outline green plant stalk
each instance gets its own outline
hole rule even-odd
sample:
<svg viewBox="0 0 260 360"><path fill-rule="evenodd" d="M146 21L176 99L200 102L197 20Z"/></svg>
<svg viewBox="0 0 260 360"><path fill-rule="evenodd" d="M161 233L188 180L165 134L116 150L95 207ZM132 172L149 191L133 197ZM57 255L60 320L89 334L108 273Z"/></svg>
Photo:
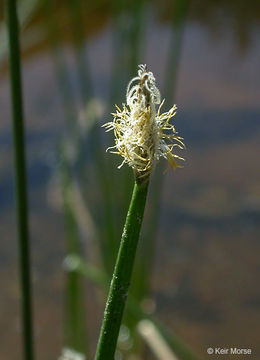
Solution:
<svg viewBox="0 0 260 360"><path fill-rule="evenodd" d="M148 187L148 181L143 182L141 183L136 181L134 186L133 193L124 227L119 250L107 300L98 343L96 351L95 360L113 360L124 309L130 283L139 236L144 213Z"/></svg>
<svg viewBox="0 0 260 360"><path fill-rule="evenodd" d="M17 226L19 261L19 270L21 293L22 326L23 346L23 356L24 360L33 360L33 340L32 321L31 298L30 273L30 259L29 242L28 219L27 197L26 184L26 170L24 148L24 135L23 116L22 93L20 61L19 31L16 6L16 0L4 0L4 10L8 36L9 69L10 77L10 90L11 96L12 118L14 153L15 187L15 191Z"/></svg>
<svg viewBox="0 0 260 360"><path fill-rule="evenodd" d="M190 348L179 339L175 334L171 332L152 315L145 313L140 306L140 303L134 297L129 294L128 301L126 305L126 310L137 325L139 321L146 319L152 322L155 327L162 337L163 337L167 344L178 357L182 360L199 360L200 358L190 350ZM85 261L80 258L80 257L72 255L74 264L76 264L71 271L74 272L78 272L86 277L94 284L105 291L109 291L109 280L108 275L99 269Z"/></svg>

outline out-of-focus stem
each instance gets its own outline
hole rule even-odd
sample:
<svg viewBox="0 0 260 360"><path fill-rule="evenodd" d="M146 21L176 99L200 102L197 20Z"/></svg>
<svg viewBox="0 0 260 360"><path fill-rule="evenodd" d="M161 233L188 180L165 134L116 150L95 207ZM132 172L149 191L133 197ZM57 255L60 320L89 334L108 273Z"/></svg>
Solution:
<svg viewBox="0 0 260 360"><path fill-rule="evenodd" d="M31 298L30 273L30 259L29 242L28 217L26 179L26 169L24 149L24 133L23 116L22 93L20 61L19 31L16 7L16 0L4 0L5 19L7 28L8 38L9 65L12 115L14 154L15 186L16 213L17 221L18 250L19 252L19 269L21 293L22 326L23 346L23 356L24 360L33 360L33 340L32 321Z"/></svg>
<svg viewBox="0 0 260 360"><path fill-rule="evenodd" d="M67 134L74 146L78 145L78 138L77 129L75 125L76 112L76 106L75 99L70 81L68 68L62 52L59 47L59 35L55 20L54 4L49 0L45 0L43 8L46 33L49 44L52 52L57 80L65 115L66 125L65 129ZM65 320L64 324L65 336L65 342L66 346L70 347L79 352L85 352L87 349L86 334L84 315L85 310L83 306L83 295L81 283L81 278L80 274L72 274L67 271L65 281ZM63 206L65 229L66 252L69 254L80 254L81 250L79 241L78 226L70 204L70 192L73 174L72 175L71 164L69 160L65 141L63 141L59 148L60 172Z"/></svg>

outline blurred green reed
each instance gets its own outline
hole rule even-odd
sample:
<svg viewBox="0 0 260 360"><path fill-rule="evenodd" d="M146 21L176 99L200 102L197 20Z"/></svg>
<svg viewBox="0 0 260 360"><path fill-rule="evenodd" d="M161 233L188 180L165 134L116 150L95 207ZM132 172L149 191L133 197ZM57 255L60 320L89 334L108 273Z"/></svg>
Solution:
<svg viewBox="0 0 260 360"><path fill-rule="evenodd" d="M22 331L23 353L24 360L33 360L33 340L32 317L31 292L30 277L30 252L29 241L27 197L26 178L25 146L24 141L23 106L20 61L19 29L16 6L16 0L6 0L4 3L4 11L8 37L8 45L10 84L11 105L13 134L14 152L15 191L16 213L17 230L19 261L19 272L21 295Z"/></svg>
<svg viewBox="0 0 260 360"><path fill-rule="evenodd" d="M64 55L59 45L60 35L56 26L54 4L49 0L45 0L43 3L44 16L43 20L45 20L43 25L46 30L46 35L52 52L54 64L54 68L57 79L57 83L64 111L65 119L65 131L66 137L70 139L74 146L79 146L76 124L76 116L77 112L74 94L72 88L67 65L64 59ZM70 347L80 352L87 352L87 340L85 324L84 301L81 276L78 274L66 272L65 287L65 292L64 296L65 302L64 325L65 346ZM66 238L65 245L66 256L73 254L82 255L78 231L78 225L70 205L70 192L73 175L69 158L68 142L61 139L61 143L58 147L59 168L61 189L65 227L65 234Z"/></svg>
<svg viewBox="0 0 260 360"><path fill-rule="evenodd" d="M108 289L109 280L113 269L122 228L131 193L132 179L131 169L125 167L119 171L116 169L117 159L105 153L105 146L99 126L108 120L115 103L121 103L124 99L127 82L136 70L137 63L142 63L145 50L145 21L147 4L144 0L140 1L135 0L129 3L121 0L112 1L113 49L113 58L111 71L109 101L103 118L94 112L91 124L87 124L84 133L78 119L78 101L72 88L71 74L61 47L62 35L58 27L59 15L56 6L49 0L35 1L35 8L43 10L43 25L53 57L54 68L65 118L65 132L58 147L59 167L66 236L65 241L66 250L65 267L66 280L65 291L65 345L89 355L87 340L90 335L85 328L88 318L88 309L84 308L83 276L88 278L98 288ZM151 296L149 292L158 218L159 200L162 184L162 170L158 168L152 182L149 198L150 203L139 248L135 272L130 290L130 298L127 304L123 323L130 331L132 346L130 350L125 350L118 342L118 347L125 358L130 353L143 357L146 351L144 345L153 341L143 337L140 331L140 322L145 319L150 321L164 340L171 351L183 360L198 359L182 343L150 314L140 305ZM88 51L84 30L85 22L89 21L84 16L84 11L102 6L102 1L94 3L90 2L63 0L72 37L72 47L74 55L74 66L81 106L86 110L95 98L88 56ZM172 40L169 48L163 96L172 98L174 93L188 1L175 0L172 21ZM80 240L81 237L92 238L92 243L82 244ZM99 263L98 268L92 266L93 261ZM127 27L126 17L131 20Z"/></svg>
<svg viewBox="0 0 260 360"><path fill-rule="evenodd" d="M68 271L71 265L65 257L64 264L64 268L66 272L65 295L65 312L64 316L65 345L80 352L87 352L87 340L85 324L84 295L82 285L82 276L74 272L74 273ZM65 155L67 151L62 149L62 145L61 143L60 158L60 166L59 164L61 190L63 203L63 208L65 227L65 237L67 257L73 255L81 255L81 248L79 240L78 225L70 204L71 190L71 177L69 165Z"/></svg>

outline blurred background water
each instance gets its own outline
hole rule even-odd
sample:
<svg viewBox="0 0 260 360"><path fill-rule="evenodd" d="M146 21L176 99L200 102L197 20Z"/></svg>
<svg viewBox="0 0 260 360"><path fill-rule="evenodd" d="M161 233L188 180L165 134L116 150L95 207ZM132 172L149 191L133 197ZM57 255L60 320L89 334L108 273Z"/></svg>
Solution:
<svg viewBox="0 0 260 360"><path fill-rule="evenodd" d="M204 359L212 358L206 353L206 348L214 346L252 348L252 359L259 359L260 303L260 245L259 241L260 219L260 179L259 162L260 140L260 74L259 70L260 50L260 4L256 2L207 0L131 2L111 1L76 1L74 9L69 1L31 1L21 1L23 87L25 108L27 168L29 192L36 349L37 359L56 359L60 351L63 335L63 276L62 263L65 251L64 242L65 235L57 173L61 165L57 155L59 142L73 132L73 121L78 122L87 140L82 144L80 163L73 166L80 174L80 181L91 187L90 200L98 209L103 206L92 178L92 162L88 144L96 140L90 128L91 118L98 118L99 124L110 121L114 103L122 104L128 79L135 73L137 64L145 62L156 77L163 98L167 98L167 105L175 102L179 108L174 122L180 135L184 137L187 148L184 155L186 160L184 168L164 175L160 214L151 284L151 292L156 314L166 324ZM19 290L17 276L17 253L15 233L10 106L4 31L2 27L0 51L0 103L1 111L0 134L0 219L1 227L0 260L1 273L0 282L0 360L17 359L21 357L19 331ZM94 301L94 288L87 282L85 286L85 306L88 310L87 325L92 349L96 342L102 310ZM115 167L104 170L108 178L119 171ZM72 159L78 150L72 145L67 151ZM101 134L101 151L105 151L107 139ZM125 209L119 202L119 220L125 216ZM83 162L89 162L88 172L81 170ZM125 169L125 176L131 183L131 170ZM83 235L82 247L86 247L86 240ZM105 161L114 156L106 153ZM119 164L121 159L115 159L115 164Z"/></svg>

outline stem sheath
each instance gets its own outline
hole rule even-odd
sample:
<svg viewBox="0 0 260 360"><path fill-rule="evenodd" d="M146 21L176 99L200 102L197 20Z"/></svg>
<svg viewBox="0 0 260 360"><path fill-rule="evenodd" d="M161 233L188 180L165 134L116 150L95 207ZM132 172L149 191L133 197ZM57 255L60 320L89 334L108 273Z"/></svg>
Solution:
<svg viewBox="0 0 260 360"><path fill-rule="evenodd" d="M30 264L29 243L28 220L27 196L26 185L26 171L24 149L24 132L23 117L22 92L20 62L19 31L16 6L16 0L4 0L5 20L7 28L8 40L9 68L10 78L10 90L11 98L12 118L14 153L15 187L16 213L19 260L19 270L21 293L22 330L23 342L23 360L33 360L33 344L32 321L31 298L30 275Z"/></svg>
<svg viewBox="0 0 260 360"><path fill-rule="evenodd" d="M113 360L124 309L131 277L136 251L140 231L144 213L148 187L148 180L144 183L135 183L129 209L126 219L116 263L111 283L106 305L98 343L95 358L95 360Z"/></svg>

